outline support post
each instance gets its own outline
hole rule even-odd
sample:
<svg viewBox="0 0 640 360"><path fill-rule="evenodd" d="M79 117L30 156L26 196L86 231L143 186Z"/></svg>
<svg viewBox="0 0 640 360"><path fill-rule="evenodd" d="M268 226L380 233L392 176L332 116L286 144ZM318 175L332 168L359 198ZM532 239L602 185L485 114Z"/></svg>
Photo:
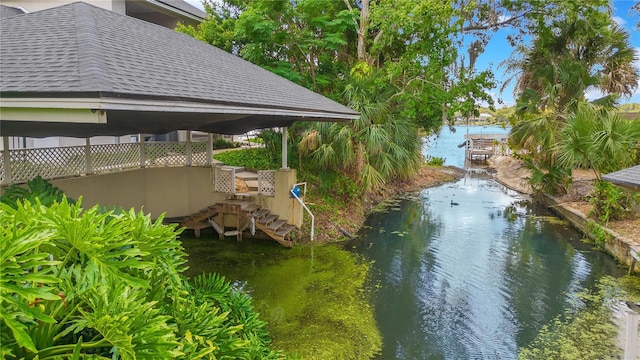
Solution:
<svg viewBox="0 0 640 360"><path fill-rule="evenodd" d="M140 157L140 167L144 169L146 162L146 152L144 134L139 134L139 141L140 149L139 147Z"/></svg>
<svg viewBox="0 0 640 360"><path fill-rule="evenodd" d="M288 169L288 164L287 143L287 127L283 127L281 128L282 134L282 169Z"/></svg>
<svg viewBox="0 0 640 360"><path fill-rule="evenodd" d="M9 185L12 183L11 159L10 152L9 143L9 139L7 136L3 136L3 153L4 175L4 184Z"/></svg>
<svg viewBox="0 0 640 360"><path fill-rule="evenodd" d="M185 165L189 167L190 166L192 165L192 151L191 134L191 130L187 130L186 133L186 147L185 151L186 163Z"/></svg>
<svg viewBox="0 0 640 360"><path fill-rule="evenodd" d="M211 166L213 161L212 161L213 141L213 134L209 133L207 135L206 158L207 156L206 164L207 166Z"/></svg>
<svg viewBox="0 0 640 360"><path fill-rule="evenodd" d="M85 170L86 174L92 174L93 172L92 160L91 153L91 148L90 139L88 136L85 140Z"/></svg>

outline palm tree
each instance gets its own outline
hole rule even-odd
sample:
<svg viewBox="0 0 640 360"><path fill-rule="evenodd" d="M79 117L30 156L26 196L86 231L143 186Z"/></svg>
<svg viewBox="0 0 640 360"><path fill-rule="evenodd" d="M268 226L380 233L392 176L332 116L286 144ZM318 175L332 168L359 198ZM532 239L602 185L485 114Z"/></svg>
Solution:
<svg viewBox="0 0 640 360"><path fill-rule="evenodd" d="M619 96L632 96L638 85L638 73L632 65L636 58L629 42L629 35L612 21L610 12L593 9L585 15L569 15L541 26L530 47L520 46L505 64L517 80L515 89L518 99L516 112L517 118L510 139L514 148L526 150L525 158L529 167L541 176L531 178L559 184L548 187L562 190L568 179L570 166L580 165L601 167L586 157L591 145L587 146L584 140L592 136L584 126L593 122L584 120L586 115L585 104L587 91L596 90L606 95L594 102L601 106L612 107ZM572 119L571 128L563 132L568 118Z"/></svg>
<svg viewBox="0 0 640 360"><path fill-rule="evenodd" d="M399 104L394 103L394 95L385 84L380 82L380 78L373 73L367 65L361 63L352 70L344 95L347 105L361 113L360 117L349 124L335 123L320 123L305 134L299 144L299 150L311 154L312 159L323 169L338 169L348 174L361 185L365 191L380 189L387 181L395 177L405 178L414 173L421 161L420 140L414 123L398 115L395 110Z"/></svg>
<svg viewBox="0 0 640 360"><path fill-rule="evenodd" d="M624 96L632 96L638 85L638 74L633 65L636 58L627 33L611 20L610 16L601 16L590 19L581 18L556 20L539 31L531 47L519 46L511 57L503 65L514 75L510 80L516 79L515 92L520 102L525 104L532 100L532 92L538 95L535 105L542 111L552 108L560 113L573 109L578 102L584 100L586 91L599 90L605 94L617 97Z"/></svg>
<svg viewBox="0 0 640 360"><path fill-rule="evenodd" d="M617 170L632 165L637 162L637 153L640 140L640 122L623 119L618 113L589 103L582 103L575 112L568 115L566 124L559 135L559 140L555 148L558 155L558 162L566 167L579 167L592 169L599 181L603 173Z"/></svg>

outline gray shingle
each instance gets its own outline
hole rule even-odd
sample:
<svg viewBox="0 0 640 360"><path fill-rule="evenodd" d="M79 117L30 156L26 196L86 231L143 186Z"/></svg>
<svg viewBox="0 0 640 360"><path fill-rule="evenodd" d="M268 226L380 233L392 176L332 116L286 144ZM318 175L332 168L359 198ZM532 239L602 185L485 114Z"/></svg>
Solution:
<svg viewBox="0 0 640 360"><path fill-rule="evenodd" d="M0 19L22 14L25 13L20 9L3 5L0 5Z"/></svg>
<svg viewBox="0 0 640 360"><path fill-rule="evenodd" d="M603 176L603 179L612 183L634 188L640 190L640 164L632 167L607 174Z"/></svg>
<svg viewBox="0 0 640 360"><path fill-rule="evenodd" d="M145 98L194 101L203 103L245 106L267 109L281 109L334 114L343 119L353 118L357 113L346 107L228 53L191 37L160 26L109 11L83 3L75 3L37 12L4 18L0 26L0 96L34 97L38 95L68 97L89 93L99 93L121 98Z"/></svg>

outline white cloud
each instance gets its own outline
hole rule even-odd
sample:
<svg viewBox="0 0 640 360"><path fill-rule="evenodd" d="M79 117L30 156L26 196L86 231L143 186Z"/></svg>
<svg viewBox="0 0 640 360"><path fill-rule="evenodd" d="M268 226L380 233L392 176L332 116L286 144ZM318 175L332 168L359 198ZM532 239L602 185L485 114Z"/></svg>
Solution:
<svg viewBox="0 0 640 360"><path fill-rule="evenodd" d="M620 27L624 27L627 23L627 21L623 18L619 16L613 16L612 18Z"/></svg>

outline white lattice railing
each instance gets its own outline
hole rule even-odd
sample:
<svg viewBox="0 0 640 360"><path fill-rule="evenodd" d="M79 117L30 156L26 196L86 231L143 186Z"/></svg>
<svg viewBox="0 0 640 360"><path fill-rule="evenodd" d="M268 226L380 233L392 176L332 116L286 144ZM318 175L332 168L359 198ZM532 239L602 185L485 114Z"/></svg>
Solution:
<svg viewBox="0 0 640 360"><path fill-rule="evenodd" d="M122 144L116 144L96 145L91 147L91 168L89 172L97 173L121 170L135 168L140 166L140 144L134 143L126 143Z"/></svg>
<svg viewBox="0 0 640 360"><path fill-rule="evenodd" d="M203 142L199 142L195 143L192 143L192 150L191 154L192 158L192 166L206 166L210 164L207 157L207 144Z"/></svg>
<svg viewBox="0 0 640 360"><path fill-rule="evenodd" d="M210 151L207 147L207 143L199 142L144 142L142 143L130 143L27 149L15 149L9 150L8 157L5 150L0 157L0 183L6 185L14 183L22 183L38 176L48 179L125 170L143 166L150 167L185 166L211 166Z"/></svg>
<svg viewBox="0 0 640 360"><path fill-rule="evenodd" d="M40 176L46 179L50 179L69 176L78 175L86 173L86 164L85 147L81 146L73 146L69 147L28 149L18 149L10 151L11 177L11 181L17 183L25 182L35 177Z"/></svg>
<svg viewBox="0 0 640 360"><path fill-rule="evenodd" d="M219 166L215 168L214 175L214 191L223 193L234 194L236 189L235 180L235 167Z"/></svg>
<svg viewBox="0 0 640 360"><path fill-rule="evenodd" d="M260 195L275 196L275 177L276 171L272 170L259 170L258 173L258 192Z"/></svg>

